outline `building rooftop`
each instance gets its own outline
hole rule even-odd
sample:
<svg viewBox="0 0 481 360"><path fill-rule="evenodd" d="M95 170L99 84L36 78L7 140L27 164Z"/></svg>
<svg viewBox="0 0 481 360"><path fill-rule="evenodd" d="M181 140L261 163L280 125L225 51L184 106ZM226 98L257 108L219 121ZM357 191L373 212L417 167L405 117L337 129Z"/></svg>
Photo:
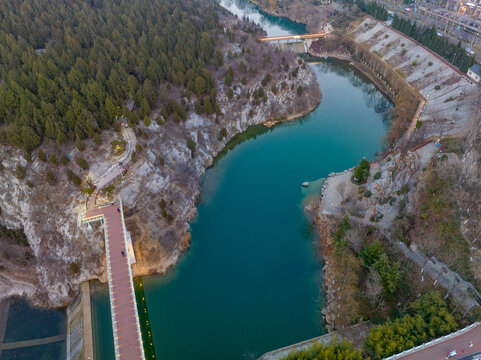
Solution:
<svg viewBox="0 0 481 360"><path fill-rule="evenodd" d="M481 76L481 65L477 64L475 64L468 69L470 70L479 76Z"/></svg>

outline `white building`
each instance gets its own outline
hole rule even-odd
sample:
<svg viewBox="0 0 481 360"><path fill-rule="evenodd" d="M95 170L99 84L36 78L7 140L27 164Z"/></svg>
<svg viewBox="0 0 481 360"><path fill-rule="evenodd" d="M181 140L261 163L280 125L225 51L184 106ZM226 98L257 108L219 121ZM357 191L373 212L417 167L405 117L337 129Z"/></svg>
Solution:
<svg viewBox="0 0 481 360"><path fill-rule="evenodd" d="M468 69L467 76L476 83L479 84L481 81L481 65L476 64L474 65Z"/></svg>

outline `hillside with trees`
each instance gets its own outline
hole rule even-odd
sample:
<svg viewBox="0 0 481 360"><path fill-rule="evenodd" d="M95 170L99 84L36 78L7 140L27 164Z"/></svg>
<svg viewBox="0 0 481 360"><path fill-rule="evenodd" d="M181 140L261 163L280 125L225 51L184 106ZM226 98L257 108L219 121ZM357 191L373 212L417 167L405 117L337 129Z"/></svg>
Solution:
<svg viewBox="0 0 481 360"><path fill-rule="evenodd" d="M0 17L0 142L32 151L45 139L51 139L60 145L71 139L79 142L88 137L92 137L115 124L116 117L124 114L132 125L150 114L157 101L157 89L163 83L187 89L200 97L207 94L211 97L210 102L216 102L212 92L215 86L209 67L221 65L222 61L215 49L218 42L215 36L223 29L218 15L223 11L214 1L172 0L92 0L79 2L68 0L7 0L0 3L0 13L9 15ZM131 113L124 105L130 97L136 104L136 113ZM166 100L181 116L185 119L185 109Z"/></svg>

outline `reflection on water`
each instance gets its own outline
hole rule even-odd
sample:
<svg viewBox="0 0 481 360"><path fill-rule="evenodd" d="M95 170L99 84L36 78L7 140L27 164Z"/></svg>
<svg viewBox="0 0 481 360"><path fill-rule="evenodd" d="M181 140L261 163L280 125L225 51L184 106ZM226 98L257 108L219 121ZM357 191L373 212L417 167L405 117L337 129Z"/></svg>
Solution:
<svg viewBox="0 0 481 360"><path fill-rule="evenodd" d="M20 298L11 300L8 316L4 342L8 343L20 341L37 339L65 334L66 332L66 316L64 310L36 308L30 305L26 300ZM26 347L10 350L2 350L1 357L2 360L19 359L34 359L59 360L65 358L65 341L45 345L32 347Z"/></svg>
<svg viewBox="0 0 481 360"><path fill-rule="evenodd" d="M257 6L246 0L220 0L219 2L221 6L225 8L235 15L241 18L245 17L259 25L266 31L268 36L279 36L295 34L304 34L306 31L306 26L303 24L296 23L284 18L279 18L260 11Z"/></svg>

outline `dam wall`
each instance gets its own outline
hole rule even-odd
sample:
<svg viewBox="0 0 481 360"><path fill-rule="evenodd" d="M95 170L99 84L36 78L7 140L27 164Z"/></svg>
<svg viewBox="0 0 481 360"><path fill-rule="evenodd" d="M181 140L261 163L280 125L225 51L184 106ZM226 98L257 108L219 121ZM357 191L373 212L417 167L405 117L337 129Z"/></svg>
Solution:
<svg viewBox="0 0 481 360"><path fill-rule="evenodd" d="M90 291L89 282L83 282L81 286L80 294L75 299L67 308L67 327L66 350L66 360L94 360L91 312Z"/></svg>

